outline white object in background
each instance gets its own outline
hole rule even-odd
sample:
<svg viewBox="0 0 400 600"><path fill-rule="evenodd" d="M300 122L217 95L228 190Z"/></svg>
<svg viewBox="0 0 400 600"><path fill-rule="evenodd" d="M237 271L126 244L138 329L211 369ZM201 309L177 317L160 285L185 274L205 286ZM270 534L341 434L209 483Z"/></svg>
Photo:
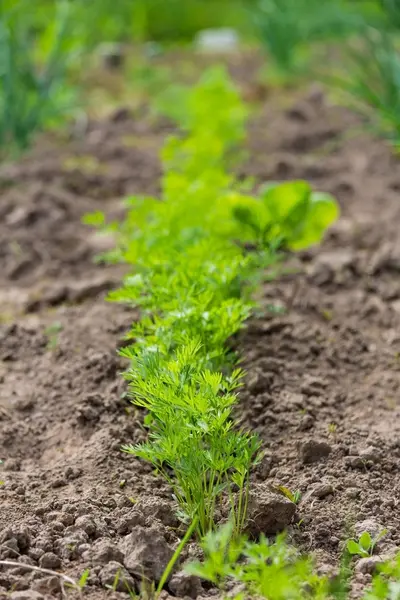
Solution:
<svg viewBox="0 0 400 600"><path fill-rule="evenodd" d="M236 31L230 28L220 28L216 29L206 29L199 32L195 37L194 44L197 49L202 51L219 52L231 52L237 50L239 45L239 37Z"/></svg>

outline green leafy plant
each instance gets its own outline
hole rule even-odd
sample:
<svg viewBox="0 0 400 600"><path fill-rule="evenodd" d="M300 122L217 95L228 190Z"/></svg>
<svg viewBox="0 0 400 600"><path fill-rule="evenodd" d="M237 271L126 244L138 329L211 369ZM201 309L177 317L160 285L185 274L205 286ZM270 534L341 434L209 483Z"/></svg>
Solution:
<svg viewBox="0 0 400 600"><path fill-rule="evenodd" d="M303 556L292 546L287 543L283 533L272 542L263 537L257 542L248 541L245 536L235 536L232 524L228 522L216 531L210 532L205 536L201 543L204 554L204 560L191 562L184 567L187 572L215 585L223 592L232 591L232 586L239 585L241 590L233 598L264 598L268 600L309 600L349 600L351 596L351 580L350 555L346 553L342 555L339 573L334 577L329 578L320 574L310 558ZM378 565L370 587L364 593L361 600L398 600L400 596L400 554L393 559Z"/></svg>
<svg viewBox="0 0 400 600"><path fill-rule="evenodd" d="M320 242L325 230L338 218L338 207L333 197L328 194L313 192L310 185L304 181L296 181L281 184L271 183L262 188L259 199L237 197L233 209L233 214L241 226L245 228L246 241L254 242L262 247L269 246L278 243L281 248L289 250L299 250Z"/></svg>
<svg viewBox="0 0 400 600"><path fill-rule="evenodd" d="M292 546L286 542L285 535L281 534L272 542L263 537L257 542L247 540L245 536L235 536L233 525L229 522L216 531L207 533L201 543L205 559L186 564L185 571L217 586L223 593L230 592L238 585L240 590L233 598L240 599L249 597L264 598L268 600L349 600L351 596L351 580L353 572L350 566L351 557L347 552L342 555L339 573L334 578L321 575L311 559L302 555ZM392 560L385 561L378 566L371 585L363 594L362 600L400 600L400 554Z"/></svg>
<svg viewBox="0 0 400 600"><path fill-rule="evenodd" d="M384 530L376 536L372 537L370 533L366 531L361 534L358 540L354 539L348 540L346 545L348 552L352 555L357 555L363 557L367 557L372 555L377 544L386 534L388 530Z"/></svg>
<svg viewBox="0 0 400 600"><path fill-rule="evenodd" d="M379 0L380 6L388 22L388 26L393 26L400 29L400 5L398 0Z"/></svg>
<svg viewBox="0 0 400 600"><path fill-rule="evenodd" d="M363 600L399 600L400 596L400 555L397 555L393 561L384 561L381 565L377 565L377 573L374 577L372 582L371 589L366 592Z"/></svg>
<svg viewBox="0 0 400 600"><path fill-rule="evenodd" d="M259 0L252 14L256 30L261 41L267 50L270 57L280 73L292 76L304 72L304 68L309 68L310 60L315 43L340 38L360 29L364 22L363 15L349 4L340 0Z"/></svg>
<svg viewBox="0 0 400 600"><path fill-rule="evenodd" d="M286 543L284 535L279 535L273 543L263 536L258 542L248 541L244 536L238 537L232 535L233 531L232 526L228 523L216 532L211 532L206 535L201 545L204 552L205 558L203 562L194 562L186 566L187 572L198 576L217 585L220 589L224 590L230 580L244 587L244 597L262 597L271 600L285 600L289 598L295 600L300 600L308 598L320 599L328 597L328 583L327 579L316 574L311 560L303 557L291 546Z"/></svg>
<svg viewBox="0 0 400 600"><path fill-rule="evenodd" d="M54 19L43 33L39 44L33 22L28 18L29 9L23 4L17 4L12 7L0 6L0 145L2 153L25 149L31 144L34 134L53 124L61 115L66 113L73 103L74 89L65 85L68 63L68 57L64 45L69 33L71 24L68 3L58 2L57 11Z"/></svg>
<svg viewBox="0 0 400 600"><path fill-rule="evenodd" d="M374 131L388 138L396 147L400 147L400 53L395 39L385 30L369 29L357 45L348 45L346 52L346 68L348 75L344 76L339 74L333 78L333 82L344 95L348 102L363 116L368 120L369 127Z"/></svg>
<svg viewBox="0 0 400 600"><path fill-rule="evenodd" d="M226 341L242 328L254 305L253 292L267 269L274 265L285 250L305 247L320 240L325 229L338 214L332 197L315 195L304 183L271 185L256 198L248 195L226 168L233 158L232 151L244 138L246 112L238 93L224 71L213 69L204 74L198 85L186 93L180 118L181 134L168 138L163 153L164 168L162 201L156 198L132 198L127 201L128 212L124 221L106 226L117 237L117 248L104 258L131 264L132 273L126 277L121 288L111 293L109 299L141 308L141 320L134 323L127 337L133 341L120 351L130 364L125 374L133 404L147 410L145 424L149 431L148 441L138 445L125 445L123 449L150 462L171 485L183 522L196 522L196 531L200 537L214 529L216 512L227 506L236 534L241 531L246 521L250 469L258 460L259 442L255 436L242 430L232 416L243 374L236 366L237 358ZM96 212L85 221L103 227L104 216Z"/></svg>
<svg viewBox="0 0 400 600"><path fill-rule="evenodd" d="M247 13L245 7L252 4L254 0L170 0L167 4L161 0L138 0L134 3L135 37L142 40L156 40L166 43L191 41L198 31L207 28L234 27L245 32L251 29Z"/></svg>

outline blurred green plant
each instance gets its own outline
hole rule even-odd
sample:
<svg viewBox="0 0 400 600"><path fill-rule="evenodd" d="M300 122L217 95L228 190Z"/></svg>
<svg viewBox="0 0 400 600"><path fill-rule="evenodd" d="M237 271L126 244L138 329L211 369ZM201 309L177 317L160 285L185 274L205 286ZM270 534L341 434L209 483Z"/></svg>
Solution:
<svg viewBox="0 0 400 600"><path fill-rule="evenodd" d="M333 83L353 108L367 119L368 125L373 131L388 138L396 148L400 148L400 53L396 38L388 32L370 28L365 33L362 40L358 40L356 44L348 45L345 50L346 74L341 73L331 78Z"/></svg>
<svg viewBox="0 0 400 600"><path fill-rule="evenodd" d="M340 39L360 30L365 22L363 14L360 10L355 10L353 5L343 0L259 0L254 10L250 9L255 29L258 34L259 39L266 49L275 67L282 75L291 76L304 73L309 67L311 57L316 44Z"/></svg>
<svg viewBox="0 0 400 600"><path fill-rule="evenodd" d="M246 8L253 4L255 0L167 0L100 0L73 0L70 5L74 15L75 28L72 34L86 49L92 49L104 42L137 42L154 41L168 44L173 43L190 42L198 31L208 28L233 27L245 33L251 28ZM39 27L45 27L47 14L57 0L38 0L35 16L31 15ZM2 0L10 4L15 4L17 0Z"/></svg>
<svg viewBox="0 0 400 600"><path fill-rule="evenodd" d="M222 231L236 239L240 231L240 239L247 243L252 243L262 248L278 245L282 250L300 250L320 242L326 230L338 218L339 212L337 204L331 195L319 192L314 192L309 184L304 181L293 181L282 183L268 183L260 189L259 198L241 195L233 195L226 200L225 207L230 207L238 227L230 225L231 229L227 230L229 221L223 221L224 214L220 213L220 219L224 224L220 226Z"/></svg>
<svg viewBox="0 0 400 600"><path fill-rule="evenodd" d="M190 41L198 31L209 28L232 27L237 29L245 34L251 30L251 22L246 8L254 4L254 0L167 0L137 0L135 11L135 39L162 41L160 42L177 42Z"/></svg>
<svg viewBox="0 0 400 600"><path fill-rule="evenodd" d="M246 598L263 598L269 600L348 600L352 598L350 582L352 572L349 567L348 554L343 554L341 567L337 576L329 578L319 574L311 559L302 555L292 546L286 543L285 535L281 534L272 542L262 536L258 542L249 541L243 536L235 536L232 524L228 523L219 529L206 535L201 544L204 554L204 560L190 563L185 567L186 572L197 576L215 585L224 593L229 591L229 596L235 600L242 600ZM362 596L362 600L400 600L400 554L392 560L385 561L378 565L370 586ZM237 588L236 595L231 592Z"/></svg>
<svg viewBox="0 0 400 600"><path fill-rule="evenodd" d="M69 60L70 56L66 50L71 25L69 6L67 2L58 2L54 16L38 40L34 24L27 13L27 7L24 3L4 4L0 7L0 153L7 156L28 148L35 134L56 123L72 108L75 98L75 90L66 83Z"/></svg>
<svg viewBox="0 0 400 600"><path fill-rule="evenodd" d="M274 542L270 542L266 537L262 536L258 542L249 541L244 537L238 537L233 534L232 526L229 522L217 531L208 533L201 544L205 557L203 562L194 562L186 566L186 571L214 584L224 591L229 581L240 584L242 588L242 594L233 598L260 597L270 600L290 600L323 599L328 598L328 591L329 587L327 578L317 575L311 560L307 558L302 557L294 547L287 544L284 535L279 535Z"/></svg>
<svg viewBox="0 0 400 600"><path fill-rule="evenodd" d="M399 0L378 0L381 9L385 16L387 20L388 26L394 27L396 28L400 28L400 4Z"/></svg>

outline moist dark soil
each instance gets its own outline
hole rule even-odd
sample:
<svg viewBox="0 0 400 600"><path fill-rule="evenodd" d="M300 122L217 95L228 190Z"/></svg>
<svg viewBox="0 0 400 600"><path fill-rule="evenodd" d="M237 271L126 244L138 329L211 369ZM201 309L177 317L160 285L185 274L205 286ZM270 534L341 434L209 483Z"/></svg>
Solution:
<svg viewBox="0 0 400 600"><path fill-rule="evenodd" d="M87 598L124 597L146 577L157 579L181 536L168 486L154 476L149 465L120 452L121 444L143 441L142 415L128 404L121 374L125 364L116 353L136 312L104 301L106 292L119 284L123 269L96 265L93 258L111 243L81 224L81 215L97 209L118 217L123 214L122 198L132 194L157 194L161 170L157 154L170 127L147 118L146 111L118 111L104 121L90 124L84 134L64 142L44 140L18 163L2 166L0 216L0 456L3 460L0 476L0 560L18 561L19 567L0 567L0 597L36 599L60 596L60 578L27 569L27 565L54 570L77 580L87 567L91 572L84 593ZM289 511L288 535L301 549L314 554L320 568L329 572L337 568L343 540L358 531L388 529L378 552L387 556L400 548L400 239L400 164L384 142L358 132L360 121L346 109L332 106L324 92L314 86L305 86L301 91L275 94L271 90L256 108L249 127L248 156L238 175L254 177L257 184L267 180L308 179L316 189L336 194L343 214L321 246L291 258L281 277L265 285L260 310L239 337L238 346L248 373L237 415L262 438L265 456L253 475L254 490L269 489L278 506L283 498L274 491L279 484L302 493L296 511ZM178 574L168 584L168 593L175 596L204 596L210 594L198 581ZM353 590L356 599L372 577L366 567L356 568ZM251 82L246 81L245 94L252 95ZM197 551L190 545L183 558Z"/></svg>

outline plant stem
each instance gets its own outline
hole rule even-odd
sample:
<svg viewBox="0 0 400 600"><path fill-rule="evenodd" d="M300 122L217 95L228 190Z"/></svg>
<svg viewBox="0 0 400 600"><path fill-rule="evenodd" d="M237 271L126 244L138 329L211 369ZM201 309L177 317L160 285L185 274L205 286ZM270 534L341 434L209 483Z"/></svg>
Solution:
<svg viewBox="0 0 400 600"><path fill-rule="evenodd" d="M193 520L184 537L176 549L172 557L164 571L157 588L156 593L156 598L160 594L172 571L174 566L178 559L183 549L187 542L190 538L198 524L198 517L196 516Z"/></svg>

